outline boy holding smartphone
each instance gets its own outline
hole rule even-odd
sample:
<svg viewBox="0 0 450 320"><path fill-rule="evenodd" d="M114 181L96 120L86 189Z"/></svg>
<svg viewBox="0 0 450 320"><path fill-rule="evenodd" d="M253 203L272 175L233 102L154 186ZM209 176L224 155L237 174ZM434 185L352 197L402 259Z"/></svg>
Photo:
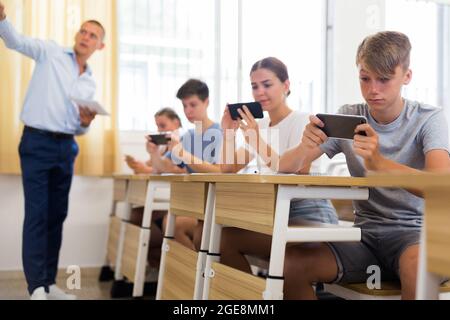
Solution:
<svg viewBox="0 0 450 320"><path fill-rule="evenodd" d="M355 177L364 177L368 171L383 172L415 172L448 169L450 165L448 149L448 129L443 110L402 98L401 94L402 86L410 83L413 74L409 68L411 45L407 36L397 32L381 32L365 39L359 47L356 60L360 75L361 92L367 103L344 106L339 110L340 114L365 116L369 122L356 127L354 140L350 141L328 139L322 130L324 124L317 117L312 116L299 146L286 153L280 161L280 172L298 172L304 166L325 153L331 158L341 152L345 154L350 174ZM286 278L285 287L286 297L292 299L315 299L312 283L365 283L369 276L366 271L369 266L380 266L383 280L400 279L403 299L415 299L419 242L423 216L424 202L420 193L414 190L371 188L369 201L354 201L356 216L355 225L362 229L362 241L358 243L323 243L316 249L290 247L287 251L285 273ZM363 130L367 136L355 134Z"/></svg>

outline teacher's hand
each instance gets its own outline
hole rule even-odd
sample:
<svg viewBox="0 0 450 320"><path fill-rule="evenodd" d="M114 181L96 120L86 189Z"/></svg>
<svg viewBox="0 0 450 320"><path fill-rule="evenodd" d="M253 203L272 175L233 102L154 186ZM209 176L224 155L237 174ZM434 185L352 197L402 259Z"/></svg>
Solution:
<svg viewBox="0 0 450 320"><path fill-rule="evenodd" d="M4 20L6 18L5 9L5 8L2 2L0 2L0 21Z"/></svg>
<svg viewBox="0 0 450 320"><path fill-rule="evenodd" d="M81 107L80 105L79 109L80 113L80 122L82 127L86 128L90 126L92 122L95 118L97 114L96 112L92 112L86 107Z"/></svg>

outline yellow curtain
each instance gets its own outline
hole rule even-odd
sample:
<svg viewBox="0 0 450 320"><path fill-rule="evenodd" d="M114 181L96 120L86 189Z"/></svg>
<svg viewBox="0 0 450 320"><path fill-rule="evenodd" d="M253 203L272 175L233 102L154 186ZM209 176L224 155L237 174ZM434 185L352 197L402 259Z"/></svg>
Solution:
<svg viewBox="0 0 450 320"><path fill-rule="evenodd" d="M51 39L64 46L72 47L74 43L74 37L83 21L94 19L100 21L106 29L106 47L103 51L95 53L89 62L94 74L97 84L97 90L96 99L111 113L111 117L97 117L92 125L88 134L77 139L80 146L80 152L76 164L76 173L80 175L93 176L107 176L116 171L118 163L117 96L118 66L117 45L116 0L1 0L5 6L8 18L19 32L29 36L44 39ZM18 148L23 126L19 119L23 101L33 70L33 61L7 49L0 40L0 173L7 174L15 174L20 173L20 165L18 153Z"/></svg>

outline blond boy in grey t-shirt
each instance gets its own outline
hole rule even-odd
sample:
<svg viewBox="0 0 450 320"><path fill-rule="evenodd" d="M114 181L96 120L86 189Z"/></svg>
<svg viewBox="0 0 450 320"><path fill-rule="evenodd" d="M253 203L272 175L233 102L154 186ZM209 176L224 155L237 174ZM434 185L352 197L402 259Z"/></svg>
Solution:
<svg viewBox="0 0 450 320"><path fill-rule="evenodd" d="M299 146L285 154L280 162L280 172L297 172L305 165L325 153L331 158L341 152L345 154L350 174L357 177L365 176L368 171L381 172L414 172L446 169L450 168L447 122L442 111L437 108L403 99L401 95L402 87L411 81L412 73L409 68L411 45L406 35L396 32L381 32L365 39L358 48L357 63L360 75L361 91L366 103L357 105L348 105L341 108L339 113L366 116L369 123L356 127L354 141L339 141L328 138L321 129L325 125L316 117L312 116ZM344 283L367 282L367 267L375 265L381 267L383 279L400 278L403 299L415 299L418 250L423 211L422 195L414 190L371 188L369 201L355 201L356 223L362 230L362 241L358 243L324 243L317 249L294 247L288 248L285 272L285 286L286 298L297 299L315 299L312 283L319 282L329 283L336 282ZM366 136L357 133L364 131Z"/></svg>

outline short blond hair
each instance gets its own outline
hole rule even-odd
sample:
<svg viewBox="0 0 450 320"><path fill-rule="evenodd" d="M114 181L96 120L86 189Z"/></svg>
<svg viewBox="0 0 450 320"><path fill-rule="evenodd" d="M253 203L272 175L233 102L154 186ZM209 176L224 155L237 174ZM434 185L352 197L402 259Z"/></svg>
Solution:
<svg viewBox="0 0 450 320"><path fill-rule="evenodd" d="M364 63L372 72L385 77L395 74L395 69L399 66L403 67L403 71L408 71L410 64L410 56L412 47L409 38L403 33L391 31L384 31L368 37L361 43L358 49L356 61L357 65Z"/></svg>

